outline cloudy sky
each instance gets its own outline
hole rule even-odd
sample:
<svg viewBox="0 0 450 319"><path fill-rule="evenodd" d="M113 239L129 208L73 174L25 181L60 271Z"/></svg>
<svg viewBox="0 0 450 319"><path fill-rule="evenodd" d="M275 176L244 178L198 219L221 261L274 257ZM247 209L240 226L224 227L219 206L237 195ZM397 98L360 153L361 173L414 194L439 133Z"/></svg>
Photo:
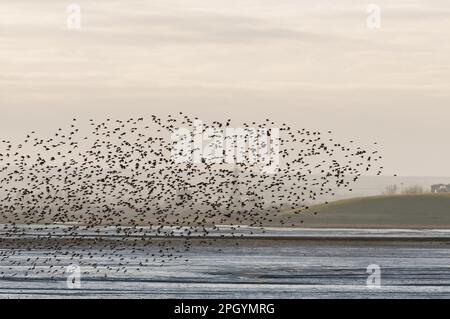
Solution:
<svg viewBox="0 0 450 319"><path fill-rule="evenodd" d="M0 0L0 132L4 138L13 138L33 129L45 130L59 122L67 122L73 117L122 117L160 115L181 110L206 120L230 117L240 120L256 120L268 117L302 129L331 130L342 140L354 139L363 145L378 141L385 157L386 174L417 176L450 176L450 0L239 0L82 0L74 1L52 0ZM67 25L67 8L73 2L81 7L81 29L70 29ZM367 28L367 7L372 2L381 8L381 27L377 29Z"/></svg>

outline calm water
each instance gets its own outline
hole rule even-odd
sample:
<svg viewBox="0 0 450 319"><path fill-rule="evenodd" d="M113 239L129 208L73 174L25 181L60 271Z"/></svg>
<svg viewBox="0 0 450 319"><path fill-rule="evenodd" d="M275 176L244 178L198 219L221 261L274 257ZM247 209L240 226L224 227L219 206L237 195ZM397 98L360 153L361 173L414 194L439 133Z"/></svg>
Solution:
<svg viewBox="0 0 450 319"><path fill-rule="evenodd" d="M20 249L0 249L0 298L54 297L184 298L371 298L377 297L390 298L408 297L431 298L450 298L450 242L445 240L428 239L408 241L401 239L414 233L414 237L449 237L449 233L444 231L430 231L420 232L404 230L376 231L356 231L361 240L333 240L333 235L337 237L356 237L352 230L318 230L323 233L318 235L315 230L296 230L305 233L314 233L314 239L258 239L241 240L238 247L235 239L225 239L211 246L197 245L183 255L189 260L168 261L163 267L158 263L144 263L145 259L158 248L151 246L133 252L130 248L114 249L109 246L79 247L56 253L51 248L35 247L30 250ZM68 288L66 279L69 274L66 267L75 262L69 256L77 253L83 254L83 258L75 259L81 270L81 288ZM369 289L365 284L369 274L365 271L370 264L379 265L381 270L381 287ZM361 237L372 235L396 237L399 241L368 241ZM32 272L25 272L29 265L29 257L37 266ZM277 237L283 231L277 229Z"/></svg>

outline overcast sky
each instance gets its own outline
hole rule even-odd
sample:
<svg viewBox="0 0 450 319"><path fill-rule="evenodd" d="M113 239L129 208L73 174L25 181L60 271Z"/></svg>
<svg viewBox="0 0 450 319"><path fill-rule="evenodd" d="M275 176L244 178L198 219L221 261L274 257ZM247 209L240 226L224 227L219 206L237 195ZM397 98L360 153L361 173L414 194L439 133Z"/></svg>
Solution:
<svg viewBox="0 0 450 319"><path fill-rule="evenodd" d="M0 132L3 138L14 138L31 129L45 130L59 122L68 122L72 117L87 118L145 116L182 110L205 120L230 116L238 120L256 120L269 117L296 127L318 130L332 130L342 140L354 139L363 145L378 141L385 158L386 173L414 176L450 176L450 0L328 0L126 0L121 1L101 0L70 1L52 0L0 0ZM71 2L81 6L81 29L68 29L66 8ZM367 28L367 5L375 2L381 9L381 29Z"/></svg>

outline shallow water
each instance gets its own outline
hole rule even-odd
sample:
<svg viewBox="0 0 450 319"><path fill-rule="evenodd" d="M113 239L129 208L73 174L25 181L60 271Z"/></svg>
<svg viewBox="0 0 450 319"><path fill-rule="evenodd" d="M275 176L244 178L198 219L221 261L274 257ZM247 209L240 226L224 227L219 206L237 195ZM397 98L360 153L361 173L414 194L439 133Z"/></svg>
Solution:
<svg viewBox="0 0 450 319"><path fill-rule="evenodd" d="M68 256L45 247L30 249L0 249L0 256L9 256L0 260L0 298L52 297L121 298L377 298L450 298L450 243L443 241L403 242L399 241L371 242L350 240L338 242L332 240L333 230L325 233L330 239L316 241L295 239L267 240L248 239L239 241L239 247L233 238L217 243L213 246L195 245L181 259L169 261L162 266L158 262L139 265L156 247L149 246L134 252L129 248L118 251L110 246L89 248L92 258L86 256L86 247L72 248ZM70 256L74 253L83 253L85 257L77 260L81 270L81 288L69 288L66 281L68 274L66 267L74 263ZM381 288L371 288L366 285L368 275L367 266L371 264L379 265L381 270ZM26 273L28 258L38 261L33 272ZM396 230L396 237L408 236L416 231ZM334 230L334 235L350 234L354 237L354 231L344 230ZM391 237L393 230L386 235L386 231L374 231ZM316 238L318 232L311 230L309 234L313 233Z"/></svg>

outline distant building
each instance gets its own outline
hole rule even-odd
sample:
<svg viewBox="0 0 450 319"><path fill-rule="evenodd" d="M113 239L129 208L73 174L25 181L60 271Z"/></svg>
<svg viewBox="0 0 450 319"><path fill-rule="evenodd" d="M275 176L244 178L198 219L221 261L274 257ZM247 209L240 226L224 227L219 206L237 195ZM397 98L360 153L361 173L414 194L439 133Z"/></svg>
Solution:
<svg viewBox="0 0 450 319"><path fill-rule="evenodd" d="M443 184L436 184L431 186L431 192L434 193L441 193L450 192L450 184L447 185Z"/></svg>

